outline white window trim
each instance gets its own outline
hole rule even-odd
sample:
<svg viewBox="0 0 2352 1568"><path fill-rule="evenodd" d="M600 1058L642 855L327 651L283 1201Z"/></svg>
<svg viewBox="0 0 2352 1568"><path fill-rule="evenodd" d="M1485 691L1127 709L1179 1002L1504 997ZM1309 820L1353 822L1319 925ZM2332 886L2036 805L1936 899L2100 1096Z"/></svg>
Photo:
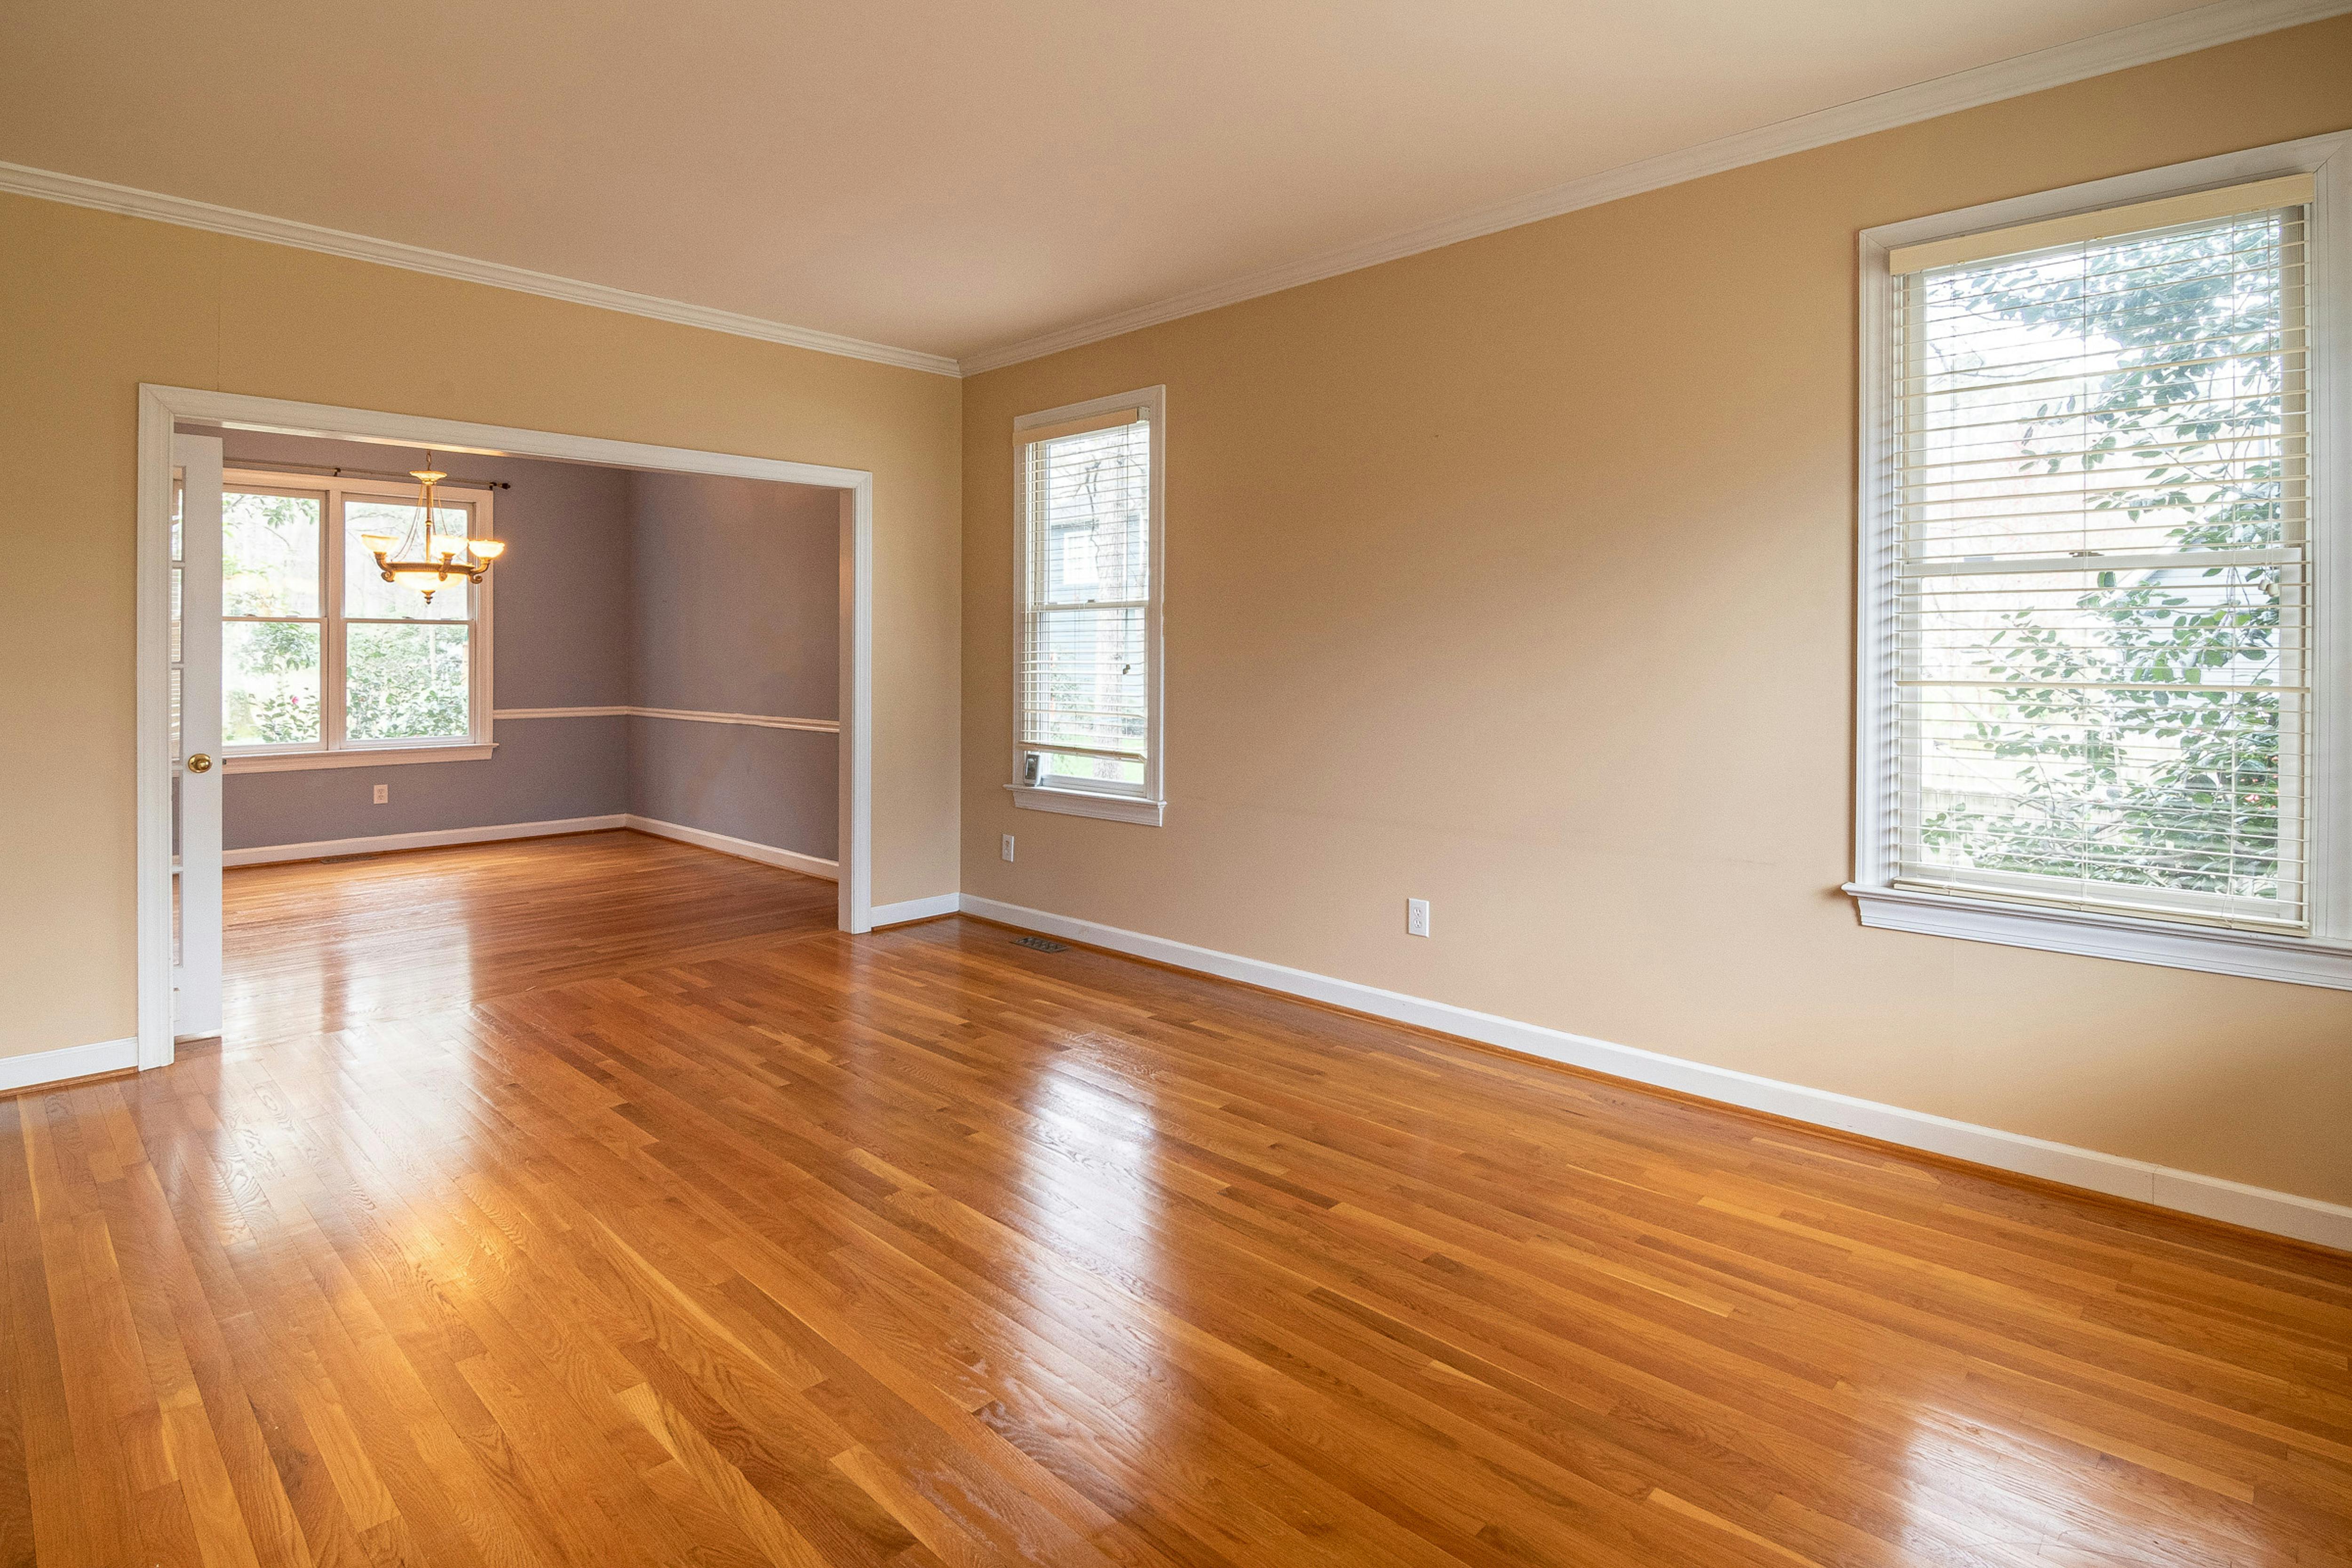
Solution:
<svg viewBox="0 0 2352 1568"><path fill-rule="evenodd" d="M362 767L413 763L492 761L497 746L494 742L437 742L415 745L338 751L225 752L224 769L230 774Z"/></svg>
<svg viewBox="0 0 2352 1568"><path fill-rule="evenodd" d="M2153 170L1865 230L1860 236L1860 397L1855 840L1853 879L1845 885L1865 926L2352 990L2352 454L2347 454L2346 416L2352 409L2352 132L2342 132ZM2305 172L2316 177L2309 226L2311 529L2315 605L2311 670L2322 698L2313 713L2313 796L2307 819L2309 935L2207 927L2095 910L1893 886L1894 645L1889 612L1895 561L1882 473L1889 458L1885 371L1893 290L1887 255L1897 247Z"/></svg>
<svg viewBox="0 0 2352 1568"><path fill-rule="evenodd" d="M224 488L321 496L320 670L323 738L320 742L223 748L223 771L227 774L493 760L494 752L492 591L495 569L476 587L469 650L469 734L464 738L335 743L331 738L341 726L343 650L332 630L349 623L340 612L344 567L343 496L354 495L415 502L417 487L389 481L278 472L261 465L227 468L223 476ZM436 498L470 506L471 537L495 537L491 490L443 484Z"/></svg>
<svg viewBox="0 0 2352 1568"><path fill-rule="evenodd" d="M1164 384L1019 416L1013 423L1016 437L1013 586L1016 646L1012 724L1013 781L1005 784L1016 807L1154 826L1164 825L1164 508L1166 431ZM1148 670L1145 776L1139 792L1132 794L1044 783L1032 786L1022 782L1024 751L1018 646L1029 564L1029 531L1025 493L1027 464L1018 459L1019 433L1130 409L1145 410L1150 426L1149 526L1150 595L1144 617Z"/></svg>
<svg viewBox="0 0 2352 1568"><path fill-rule="evenodd" d="M1033 786L1007 785L1016 807L1158 826L1164 825L1164 802L1123 795L1115 795L1050 785Z"/></svg>

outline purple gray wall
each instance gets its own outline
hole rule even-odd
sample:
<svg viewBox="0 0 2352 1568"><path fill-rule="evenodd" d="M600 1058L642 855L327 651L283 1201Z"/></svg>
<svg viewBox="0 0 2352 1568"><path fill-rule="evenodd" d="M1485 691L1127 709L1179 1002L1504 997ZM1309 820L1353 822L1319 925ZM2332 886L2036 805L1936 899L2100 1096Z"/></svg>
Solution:
<svg viewBox="0 0 2352 1568"><path fill-rule="evenodd" d="M703 476L637 473L632 483L631 540L635 564L630 703L638 707L823 720L838 720L839 501L832 490ZM833 860L837 849L837 734L642 717L629 720L632 813Z"/></svg>
<svg viewBox="0 0 2352 1568"><path fill-rule="evenodd" d="M495 709L637 706L825 719L836 718L838 624L837 503L834 492L753 481L649 474L530 459L462 457L442 462L454 475L509 482L494 498L495 531L513 546L494 571ZM613 716L497 721L492 760L230 774L224 786L224 847L230 849L632 813L829 859L836 853L837 738L829 734ZM296 463L400 470L422 460L407 448L215 430L230 466ZM370 804L376 784L389 785L389 805Z"/></svg>
<svg viewBox="0 0 2352 1568"><path fill-rule="evenodd" d="M629 677L625 627L629 609L626 574L611 568L627 553L629 475L622 470L523 459L444 456L440 464L459 478L503 480L513 487L493 494L494 531L512 547L493 575L494 705L499 708L625 705ZM499 723L491 760L230 774L224 785L223 847L236 848L619 814L629 809L625 718ZM289 463L399 471L422 463L424 453L408 448L226 430L225 460L229 467ZM388 785L389 804L371 805L373 787Z"/></svg>

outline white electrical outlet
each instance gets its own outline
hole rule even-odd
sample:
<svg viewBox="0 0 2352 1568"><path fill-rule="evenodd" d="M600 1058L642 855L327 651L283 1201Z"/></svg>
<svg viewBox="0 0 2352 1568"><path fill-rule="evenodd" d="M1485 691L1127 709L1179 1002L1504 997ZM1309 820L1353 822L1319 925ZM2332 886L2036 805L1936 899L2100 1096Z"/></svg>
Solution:
<svg viewBox="0 0 2352 1568"><path fill-rule="evenodd" d="M1429 900L1411 898L1408 901L1408 931L1410 935L1427 938L1431 935L1431 917Z"/></svg>
<svg viewBox="0 0 2352 1568"><path fill-rule="evenodd" d="M388 805L389 795L388 784L377 784L373 788L372 803L375 805Z"/></svg>
<svg viewBox="0 0 2352 1568"><path fill-rule="evenodd" d="M1005 862L1013 862L1015 858L1015 837L1011 834L1002 835L1001 856Z"/></svg>

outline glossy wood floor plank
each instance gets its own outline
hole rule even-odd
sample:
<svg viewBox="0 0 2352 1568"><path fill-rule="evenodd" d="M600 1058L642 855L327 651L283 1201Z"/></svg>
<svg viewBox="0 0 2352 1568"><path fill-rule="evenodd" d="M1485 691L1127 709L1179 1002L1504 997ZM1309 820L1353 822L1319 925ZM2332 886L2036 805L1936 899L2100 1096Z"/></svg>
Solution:
<svg viewBox="0 0 2352 1568"><path fill-rule="evenodd" d="M613 834L229 873L227 1036L166 1069L0 1102L0 1563L582 1565L1318 1564L2352 1564L2352 1259L1824 1136L1085 950L1039 954L961 918L849 940L833 931L831 885L636 835Z"/></svg>

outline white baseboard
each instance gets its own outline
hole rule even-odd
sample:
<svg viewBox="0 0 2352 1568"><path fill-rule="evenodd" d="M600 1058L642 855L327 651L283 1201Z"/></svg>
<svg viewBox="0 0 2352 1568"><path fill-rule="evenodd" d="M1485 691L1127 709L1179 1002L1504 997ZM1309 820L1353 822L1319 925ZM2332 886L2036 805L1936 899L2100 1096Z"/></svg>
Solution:
<svg viewBox="0 0 2352 1568"><path fill-rule="evenodd" d="M138 1067L138 1039L131 1037L29 1053L0 1059L0 1093Z"/></svg>
<svg viewBox="0 0 2352 1568"><path fill-rule="evenodd" d="M1682 1059L1344 980L971 895L963 895L959 906L962 913L1318 1001L1628 1079L1907 1147L2352 1252L2352 1208Z"/></svg>
<svg viewBox="0 0 2352 1568"><path fill-rule="evenodd" d="M618 814L586 817L377 836L226 850L221 858L225 868L615 829L627 826L631 820Z"/></svg>
<svg viewBox="0 0 2352 1568"><path fill-rule="evenodd" d="M877 927L934 918L959 912L963 906L960 894L948 893L873 907L871 913L872 924Z"/></svg>
<svg viewBox="0 0 2352 1568"><path fill-rule="evenodd" d="M687 843L757 862L832 880L838 880L838 866L836 860L824 859L709 831L633 815L615 822L635 831Z"/></svg>

